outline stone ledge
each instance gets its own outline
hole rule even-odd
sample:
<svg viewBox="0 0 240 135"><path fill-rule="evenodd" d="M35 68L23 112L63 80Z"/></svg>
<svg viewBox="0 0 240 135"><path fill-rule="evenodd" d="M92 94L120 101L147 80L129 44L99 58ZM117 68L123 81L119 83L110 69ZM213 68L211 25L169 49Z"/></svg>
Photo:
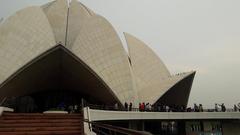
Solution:
<svg viewBox="0 0 240 135"><path fill-rule="evenodd" d="M1 116L3 112L14 112L14 109L2 106L0 106L0 116Z"/></svg>

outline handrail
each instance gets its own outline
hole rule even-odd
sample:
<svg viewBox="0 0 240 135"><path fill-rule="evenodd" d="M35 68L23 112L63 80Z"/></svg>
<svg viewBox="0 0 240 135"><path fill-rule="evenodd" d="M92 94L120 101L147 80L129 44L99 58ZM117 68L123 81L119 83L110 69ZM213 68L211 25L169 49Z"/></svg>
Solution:
<svg viewBox="0 0 240 135"><path fill-rule="evenodd" d="M7 97L4 97L0 104L1 107L5 101L6 101Z"/></svg>
<svg viewBox="0 0 240 135"><path fill-rule="evenodd" d="M87 121L88 120L84 120L84 122L88 122L86 123L93 125L91 126L93 131L97 134L106 135L114 135L118 134L125 135L152 135L151 133L143 131L139 131L131 129L130 129L119 127L114 126L106 124L99 123Z"/></svg>

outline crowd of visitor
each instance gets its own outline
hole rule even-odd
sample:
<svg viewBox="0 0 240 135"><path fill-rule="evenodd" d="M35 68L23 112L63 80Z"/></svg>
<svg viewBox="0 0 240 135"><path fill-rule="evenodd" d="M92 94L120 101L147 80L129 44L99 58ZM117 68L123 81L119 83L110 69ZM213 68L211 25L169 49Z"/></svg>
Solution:
<svg viewBox="0 0 240 135"><path fill-rule="evenodd" d="M233 111L236 112L240 112L240 103L237 104L239 105L234 104Z"/></svg>
<svg viewBox="0 0 240 135"><path fill-rule="evenodd" d="M133 111L148 112L152 112L150 111L157 112L183 112L187 111L185 106L181 105L183 106L175 105L171 105L171 106L159 104L153 105L149 103L144 103L146 102L139 103L139 104L138 108L134 108L132 107L132 103L129 103L129 104L125 102L124 106L124 110L127 111Z"/></svg>
<svg viewBox="0 0 240 135"><path fill-rule="evenodd" d="M197 105L196 103L192 106L194 107L187 107L183 105L172 105L156 104L152 105L149 103L144 103L146 102L139 103L139 104L138 108L133 108L133 105L130 101L129 105L126 101L124 105L124 110L127 111L132 111L149 112L205 112L203 111L210 112L225 112L227 111L225 106L223 102L222 104L215 103L214 109L204 109L202 104ZM235 112L239 111L240 113L240 104L237 105L239 106L235 105L234 105L233 109L230 109Z"/></svg>
<svg viewBox="0 0 240 135"><path fill-rule="evenodd" d="M224 104L225 103L219 104L215 103L215 112L219 112L219 110L222 112L226 112L226 108ZM221 111L219 108L220 105Z"/></svg>

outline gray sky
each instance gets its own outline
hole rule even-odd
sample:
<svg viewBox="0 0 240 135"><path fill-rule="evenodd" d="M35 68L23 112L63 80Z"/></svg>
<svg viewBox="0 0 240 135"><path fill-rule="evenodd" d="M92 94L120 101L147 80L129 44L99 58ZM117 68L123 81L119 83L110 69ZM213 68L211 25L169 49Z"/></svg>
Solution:
<svg viewBox="0 0 240 135"><path fill-rule="evenodd" d="M240 46L240 1L238 0L153 0L81 0L81 2L94 11L108 19L118 32L125 46L126 44L122 33L125 32L131 33L146 43L159 55L171 72L172 74L192 70L197 70L190 97L189 104L191 107L193 103L201 103L206 107L213 107L213 103L225 103L227 107L232 107L233 104L240 102ZM50 0L0 0L0 18L9 16L18 10L30 5L42 5Z"/></svg>

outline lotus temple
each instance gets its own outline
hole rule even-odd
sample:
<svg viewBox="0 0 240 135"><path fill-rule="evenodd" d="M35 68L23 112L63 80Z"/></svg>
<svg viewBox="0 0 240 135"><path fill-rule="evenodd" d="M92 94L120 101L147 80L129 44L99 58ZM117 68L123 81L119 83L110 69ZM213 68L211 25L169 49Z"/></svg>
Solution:
<svg viewBox="0 0 240 135"><path fill-rule="evenodd" d="M141 40L131 34L124 32L127 48L124 47L116 31L110 22L87 7L78 1L56 0L41 6L33 6L22 9L0 23L0 134L9 135L33 135L98 134L102 135L111 134L128 134L139 135L150 134L173 135L183 134L190 135L204 135L208 133L212 135L231 135L239 131L240 114L231 112L222 113L218 112L165 112L149 111L139 111L140 105L138 104L145 103L155 107L159 105L170 106L180 106L186 109L195 74L195 71L186 71L176 74L171 74L163 62L153 50ZM125 110L126 105L131 105L131 109Z"/></svg>

